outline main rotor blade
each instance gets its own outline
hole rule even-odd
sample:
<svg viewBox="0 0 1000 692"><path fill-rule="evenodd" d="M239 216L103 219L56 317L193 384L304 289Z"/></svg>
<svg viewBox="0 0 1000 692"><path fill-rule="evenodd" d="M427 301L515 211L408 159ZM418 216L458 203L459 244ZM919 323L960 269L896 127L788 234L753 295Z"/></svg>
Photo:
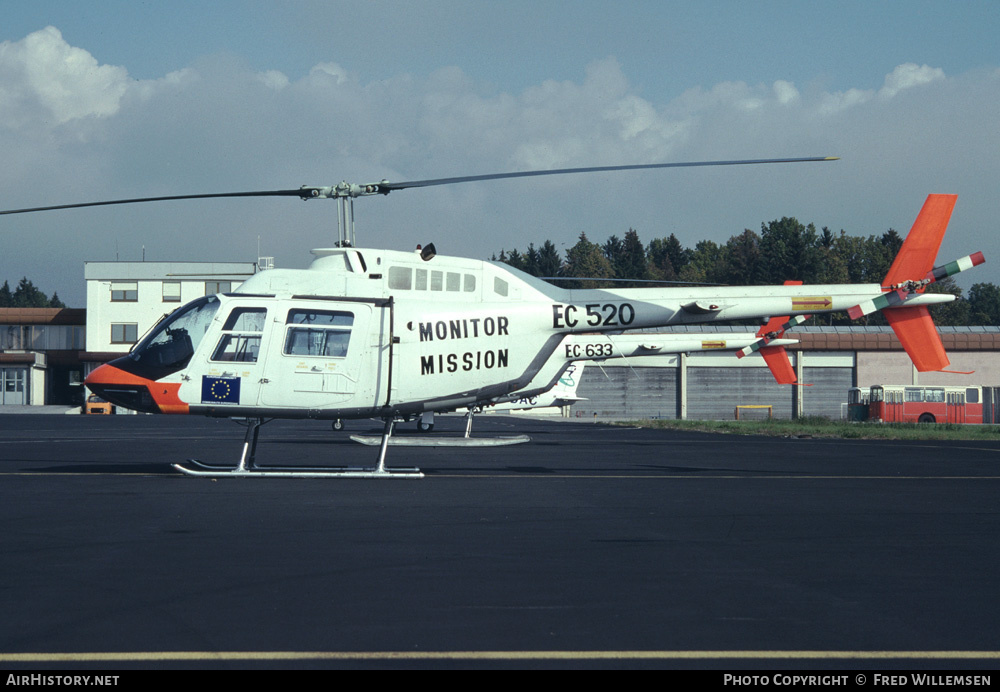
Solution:
<svg viewBox="0 0 1000 692"><path fill-rule="evenodd" d="M310 187L305 189L222 193L215 193L188 195L179 195L90 202L0 211L0 215L15 214L65 209L160 201L236 197L292 196L307 198L311 196Z"/></svg>
<svg viewBox="0 0 1000 692"><path fill-rule="evenodd" d="M785 163L816 162L839 160L839 157L808 157L801 158L764 159L748 160L712 161L644 164L570 168L528 171L456 177L394 183L384 182L378 184L379 191L386 194L393 190L468 182L511 178L582 173L689 167L724 166Z"/></svg>
<svg viewBox="0 0 1000 692"><path fill-rule="evenodd" d="M249 197L292 196L304 199L321 198L354 197L365 195L386 194L394 190L479 181L566 174L689 167L725 166L784 163L816 162L838 160L839 156L798 158L687 162L570 168L514 172L399 182L395 183L387 181L362 185L350 185L346 183L332 187L303 187L295 189L163 196L67 204L0 211L0 215L17 214L56 210L148 202L199 199Z"/></svg>

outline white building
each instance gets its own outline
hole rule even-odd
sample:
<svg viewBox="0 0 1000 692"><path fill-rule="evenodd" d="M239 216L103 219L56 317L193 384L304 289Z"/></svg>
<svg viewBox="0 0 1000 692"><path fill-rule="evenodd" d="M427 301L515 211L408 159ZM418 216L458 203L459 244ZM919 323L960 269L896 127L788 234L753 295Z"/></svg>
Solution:
<svg viewBox="0 0 1000 692"><path fill-rule="evenodd" d="M165 315L184 304L203 295L231 292L259 269L257 262L108 262L85 262L85 278L87 290L86 367L87 373L100 364L129 351L132 346Z"/></svg>

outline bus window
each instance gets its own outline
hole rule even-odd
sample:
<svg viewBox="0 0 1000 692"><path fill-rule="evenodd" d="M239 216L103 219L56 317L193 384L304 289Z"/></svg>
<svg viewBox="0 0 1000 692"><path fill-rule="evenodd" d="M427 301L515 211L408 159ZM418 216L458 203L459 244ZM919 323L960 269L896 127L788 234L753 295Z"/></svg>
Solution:
<svg viewBox="0 0 1000 692"><path fill-rule="evenodd" d="M943 388L928 388L924 390L925 397L924 400L928 402L941 403L945 402L945 393Z"/></svg>
<svg viewBox="0 0 1000 692"><path fill-rule="evenodd" d="M870 402L878 402L883 401L883 388L879 386L873 386L870 391Z"/></svg>
<svg viewBox="0 0 1000 692"><path fill-rule="evenodd" d="M976 388L966 388L966 403L977 404L979 403L979 390Z"/></svg>
<svg viewBox="0 0 1000 692"><path fill-rule="evenodd" d="M923 401L923 390L919 388L905 388L905 402L919 402Z"/></svg>

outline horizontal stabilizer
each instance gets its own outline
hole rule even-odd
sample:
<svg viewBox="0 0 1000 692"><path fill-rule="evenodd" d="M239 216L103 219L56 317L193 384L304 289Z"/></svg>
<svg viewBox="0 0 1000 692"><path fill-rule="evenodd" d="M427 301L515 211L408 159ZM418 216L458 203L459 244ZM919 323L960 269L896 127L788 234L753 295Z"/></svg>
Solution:
<svg viewBox="0 0 1000 692"><path fill-rule="evenodd" d="M985 259L983 253L980 251L954 261L947 264L936 267L929 271L924 280L926 283L930 283L941 280L984 263Z"/></svg>
<svg viewBox="0 0 1000 692"><path fill-rule="evenodd" d="M919 372L940 371L949 365L949 361L937 330L926 306L893 308L884 312L885 316L900 342Z"/></svg>
<svg viewBox="0 0 1000 692"><path fill-rule="evenodd" d="M786 316L780 317L771 317L757 332L759 339L746 347L736 352L737 358L742 358L760 350L773 341L782 337L787 330L799 325L808 320L812 315L800 315L790 319Z"/></svg>
<svg viewBox="0 0 1000 692"><path fill-rule="evenodd" d="M905 301L906 293L903 289L896 289L880 295L875 298L848 309L848 315L853 320L858 319L864 316L889 307L900 306Z"/></svg>

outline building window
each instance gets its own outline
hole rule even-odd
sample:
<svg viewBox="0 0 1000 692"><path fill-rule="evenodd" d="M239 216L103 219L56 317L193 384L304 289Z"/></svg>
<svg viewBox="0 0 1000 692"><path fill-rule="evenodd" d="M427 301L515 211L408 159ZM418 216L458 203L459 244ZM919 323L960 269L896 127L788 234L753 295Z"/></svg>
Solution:
<svg viewBox="0 0 1000 692"><path fill-rule="evenodd" d="M163 302L181 302L181 282L169 282L165 281L162 285L162 298Z"/></svg>
<svg viewBox="0 0 1000 692"><path fill-rule="evenodd" d="M136 342L138 338L138 325L135 323L113 323L111 326L111 343L116 344L131 344Z"/></svg>
<svg viewBox="0 0 1000 692"><path fill-rule="evenodd" d="M205 295L224 294L232 292L232 281L207 281L205 284Z"/></svg>
<svg viewBox="0 0 1000 692"><path fill-rule="evenodd" d="M111 298L112 302L137 302L137 282L113 282L111 285Z"/></svg>

